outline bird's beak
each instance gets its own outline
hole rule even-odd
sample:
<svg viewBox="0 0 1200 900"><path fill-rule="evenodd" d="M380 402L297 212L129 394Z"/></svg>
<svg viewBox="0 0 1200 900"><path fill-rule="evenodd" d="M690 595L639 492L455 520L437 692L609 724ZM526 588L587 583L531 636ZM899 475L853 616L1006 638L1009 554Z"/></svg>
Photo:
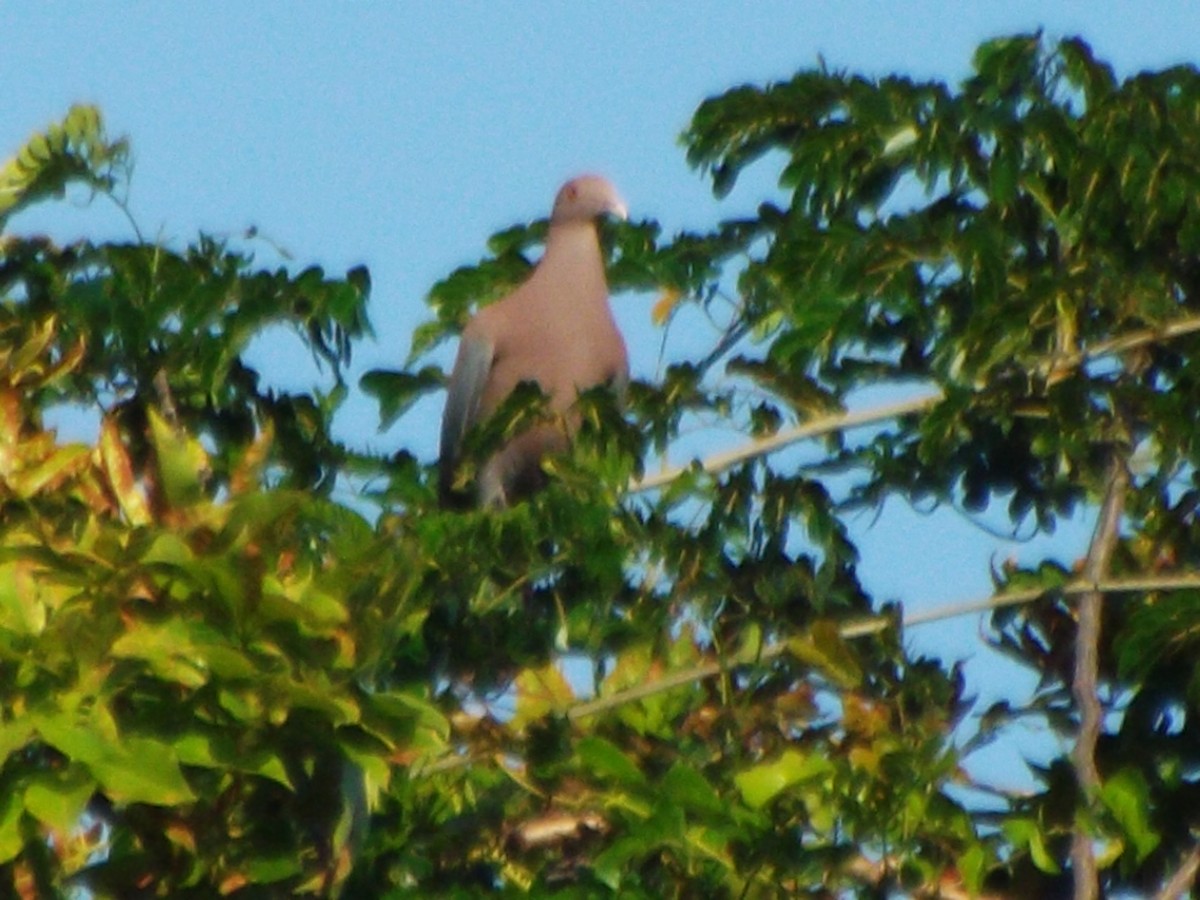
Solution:
<svg viewBox="0 0 1200 900"><path fill-rule="evenodd" d="M623 199L619 198L614 198L607 208L607 212L614 217L622 221L628 221L628 209Z"/></svg>

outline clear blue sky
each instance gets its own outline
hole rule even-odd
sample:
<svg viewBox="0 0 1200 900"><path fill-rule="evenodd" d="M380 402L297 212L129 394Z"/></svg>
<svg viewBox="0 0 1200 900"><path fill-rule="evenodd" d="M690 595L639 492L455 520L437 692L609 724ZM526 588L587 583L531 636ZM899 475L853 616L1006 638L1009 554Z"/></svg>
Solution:
<svg viewBox="0 0 1200 900"><path fill-rule="evenodd" d="M895 71L956 81L967 73L973 47L988 36L1042 27L1052 37L1079 33L1122 75L1200 58L1200 2L885 2L483 3L148 2L64 4L5 1L0 7L0 156L82 100L100 105L111 133L129 135L137 158L130 204L143 232L179 244L203 231L234 234L253 224L305 264L315 262L335 271L364 262L373 274L372 314L379 341L359 351L359 367L400 366L429 286L456 266L479 258L492 231L545 214L558 183L580 170L601 170L622 188L634 218L656 217L668 234L752 209L771 187L768 171L743 180L730 198L718 204L699 175L687 168L677 138L699 101L734 84L782 79L823 57L830 67L880 75ZM997 541L949 511L926 517L891 502L878 522L859 521L866 581L880 599L903 599L911 609L988 593L988 561L1035 559L1048 545L1069 560L1087 545L1087 521L1062 528L1052 543L1011 545ZM994 676L995 659L980 649L977 618L912 633L911 645L953 659L971 657L970 684L989 698L1016 684L1006 669L1002 685ZM386 435L377 435L374 405L356 401L342 427L347 436L385 450L406 446L427 459L433 456L440 400ZM106 204L83 209L55 207L16 218L12 231L48 230L59 237L130 237L129 226ZM616 300L637 377L653 378L661 335L651 325L646 297ZM974 768L1008 777L1020 748L1009 746ZM264 348L263 367L278 380L289 377L288 348Z"/></svg>

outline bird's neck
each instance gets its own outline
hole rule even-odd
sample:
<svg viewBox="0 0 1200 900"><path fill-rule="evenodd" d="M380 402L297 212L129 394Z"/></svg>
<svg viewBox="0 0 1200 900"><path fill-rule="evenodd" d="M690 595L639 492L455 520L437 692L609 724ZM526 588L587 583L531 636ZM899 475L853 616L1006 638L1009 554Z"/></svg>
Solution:
<svg viewBox="0 0 1200 900"><path fill-rule="evenodd" d="M595 224L590 220L569 220L561 222L552 222L547 235L544 254L538 268L538 274L544 277L559 277L565 272L573 279L586 278L588 283L578 287L595 289L587 292L603 298L607 293L604 276L604 265Z"/></svg>

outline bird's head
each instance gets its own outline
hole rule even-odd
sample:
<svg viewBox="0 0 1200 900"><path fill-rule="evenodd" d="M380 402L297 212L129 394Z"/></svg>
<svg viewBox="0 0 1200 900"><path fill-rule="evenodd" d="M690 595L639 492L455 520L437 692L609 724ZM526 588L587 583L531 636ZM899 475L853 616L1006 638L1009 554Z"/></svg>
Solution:
<svg viewBox="0 0 1200 900"><path fill-rule="evenodd" d="M608 214L623 220L628 219L628 211L625 203L612 184L603 177L595 175L582 175L568 181L559 191L554 204L551 220L555 222L584 219L590 220Z"/></svg>

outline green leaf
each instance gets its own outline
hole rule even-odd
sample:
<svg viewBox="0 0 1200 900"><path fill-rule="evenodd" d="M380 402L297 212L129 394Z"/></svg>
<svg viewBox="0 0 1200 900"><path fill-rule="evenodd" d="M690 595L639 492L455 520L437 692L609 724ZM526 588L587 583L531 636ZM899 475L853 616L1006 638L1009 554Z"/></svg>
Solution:
<svg viewBox="0 0 1200 900"><path fill-rule="evenodd" d="M787 642L789 652L798 659L816 668L843 690L856 690L862 683L863 673L856 657L846 641L841 635L837 623L831 620L822 620L813 624L806 633L790 638Z"/></svg>
<svg viewBox="0 0 1200 900"><path fill-rule="evenodd" d="M989 861L988 856L981 844L974 844L958 856L957 867L964 884L973 895L977 895L982 891L984 878L986 874Z"/></svg>
<svg viewBox="0 0 1200 900"><path fill-rule="evenodd" d="M308 573L303 577L293 578L283 582L273 577L263 579L264 597L257 611L264 621L284 621L302 623L315 633L326 634L333 628L345 624L349 615L342 598L323 590L321 585L315 581L314 573Z"/></svg>
<svg viewBox="0 0 1200 900"><path fill-rule="evenodd" d="M610 891L617 892L621 890L625 875L629 873L630 862L650 850L647 842L642 839L640 833L635 831L632 836L617 839L595 856L590 866L595 875Z"/></svg>
<svg viewBox="0 0 1200 900"><path fill-rule="evenodd" d="M96 188L110 188L109 170L126 162L128 148L124 139L109 143L105 139L99 113L93 106L72 106L62 125L49 127L46 132L34 134L17 153L0 167L0 230L9 217L19 210L48 196L61 195L71 181L80 181ZM66 146L60 137L65 134L71 140Z"/></svg>
<svg viewBox="0 0 1200 900"><path fill-rule="evenodd" d="M0 566L0 626L16 633L38 634L45 628L47 620L48 592L51 587L36 566L27 560L16 560Z"/></svg>
<svg viewBox="0 0 1200 900"><path fill-rule="evenodd" d="M14 791L6 791L0 798L0 864L7 863L20 853L24 845L21 826L21 819L24 812L24 806L18 793Z"/></svg>
<svg viewBox="0 0 1200 900"><path fill-rule="evenodd" d="M293 855L265 855L253 857L244 869L243 873L251 884L271 884L295 876L303 871L300 861Z"/></svg>
<svg viewBox="0 0 1200 900"><path fill-rule="evenodd" d="M27 811L51 828L64 833L78 826L80 818L96 789L96 783L83 766L68 766L60 770L39 773L25 789L24 800Z"/></svg>
<svg viewBox="0 0 1200 900"><path fill-rule="evenodd" d="M14 719L6 722L0 722L0 767L8 759L11 754L23 748L34 736L34 725L26 719Z"/></svg>
<svg viewBox="0 0 1200 900"><path fill-rule="evenodd" d="M364 726L377 736L390 742L401 736L411 737L413 732L434 739L437 746L442 747L451 734L450 724L442 710L414 690L395 690L370 694L363 700L363 710Z"/></svg>
<svg viewBox="0 0 1200 900"><path fill-rule="evenodd" d="M177 758L169 745L147 737L118 734L113 722L102 707L94 704L86 717L69 710L35 717L35 726L46 741L71 759L85 765L100 787L113 801L121 803L139 802L166 806L189 802L195 798L180 769Z"/></svg>
<svg viewBox="0 0 1200 900"><path fill-rule="evenodd" d="M146 564L165 564L173 566L181 566L194 560L194 554L191 548L181 536L175 533L167 531L155 533L150 543L141 555L141 561Z"/></svg>
<svg viewBox="0 0 1200 900"><path fill-rule="evenodd" d="M1006 838L1018 848L1027 850L1035 866L1041 871L1048 874L1058 874L1061 868L1047 849L1043 833L1032 818L1006 818L1001 826Z"/></svg>
<svg viewBox="0 0 1200 900"><path fill-rule="evenodd" d="M721 813L725 807L712 785L696 770L680 762L675 762L663 777L659 784L659 788L663 796L673 804L686 811L695 811L711 814Z"/></svg>
<svg viewBox="0 0 1200 900"><path fill-rule="evenodd" d="M9 480L9 485L16 494L24 499L28 499L53 487L66 478L82 471L89 460L90 452L86 447L75 445L59 448L36 464L23 469Z"/></svg>
<svg viewBox="0 0 1200 900"><path fill-rule="evenodd" d="M265 747L235 746L227 734L219 731L202 731L193 729L174 737L171 742L172 751L181 765L215 769L229 769L239 772L261 776L290 789L296 789L278 755Z"/></svg>
<svg viewBox="0 0 1200 900"><path fill-rule="evenodd" d="M758 809L765 805L782 792L797 784L822 778L833 772L835 766L826 756L816 753L803 753L794 749L788 749L775 761L753 767L734 776L734 781L744 800L751 808Z"/></svg>
<svg viewBox="0 0 1200 900"><path fill-rule="evenodd" d="M563 712L574 698L574 692L560 670L555 665L551 664L535 669L526 669L517 676L515 684L517 695L516 713L513 719L512 728L519 730L552 712Z"/></svg>
<svg viewBox="0 0 1200 900"><path fill-rule="evenodd" d="M360 380L360 386L364 392L376 398L380 406L380 430L386 430L422 396L443 386L445 382L444 373L437 366L427 365L417 372L397 371L376 369L365 373Z"/></svg>
<svg viewBox="0 0 1200 900"><path fill-rule="evenodd" d="M153 739L133 736L124 739L120 750L105 746L91 759L83 760L111 799L120 803L144 803L163 806L171 806L195 801L196 798L183 775L176 757L170 745Z"/></svg>
<svg viewBox="0 0 1200 900"><path fill-rule="evenodd" d="M645 777L636 764L618 747L606 739L595 736L588 736L577 742L576 749L581 766L595 779L605 781L612 780L620 784L632 786L640 786L646 783Z"/></svg>
<svg viewBox="0 0 1200 900"><path fill-rule="evenodd" d="M152 407L147 412L151 435L155 450L163 489L168 503L175 509L184 508L198 502L203 496L203 485L210 472L208 455L199 441L175 429Z"/></svg>
<svg viewBox="0 0 1200 900"><path fill-rule="evenodd" d="M1141 862L1158 847L1162 840L1161 836L1152 826L1150 813L1154 804L1144 775L1137 768L1127 767L1105 780L1100 793L1101 800L1120 826L1123 833L1135 849L1137 863Z"/></svg>
<svg viewBox="0 0 1200 900"><path fill-rule="evenodd" d="M171 618L160 623L142 622L133 623L128 631L114 642L109 652L114 658L137 659L146 663L157 676L167 681L190 688L198 688L209 680L208 646L223 641L218 632L201 623L191 622L182 618Z"/></svg>

